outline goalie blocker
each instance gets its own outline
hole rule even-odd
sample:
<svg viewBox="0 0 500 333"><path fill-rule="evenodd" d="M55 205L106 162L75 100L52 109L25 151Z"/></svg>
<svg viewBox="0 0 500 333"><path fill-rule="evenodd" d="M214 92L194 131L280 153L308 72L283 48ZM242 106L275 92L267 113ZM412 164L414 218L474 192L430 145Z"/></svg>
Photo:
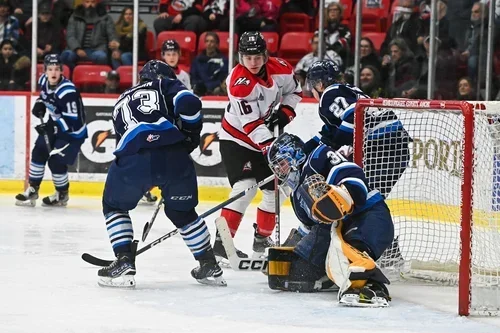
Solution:
<svg viewBox="0 0 500 333"><path fill-rule="evenodd" d="M395 232L389 209L379 191L370 189L363 170L353 163L348 162L341 154L322 144L304 159L303 143L298 137L285 133L270 146L269 162L274 173L293 189L291 199L294 212L302 224L298 232L283 245L291 247L269 249L269 285L271 289L294 291L311 291L324 289L325 275L339 287L339 303L351 306L368 306L372 307L387 306L390 299L385 285L390 283L377 266L375 262L391 244Z"/></svg>

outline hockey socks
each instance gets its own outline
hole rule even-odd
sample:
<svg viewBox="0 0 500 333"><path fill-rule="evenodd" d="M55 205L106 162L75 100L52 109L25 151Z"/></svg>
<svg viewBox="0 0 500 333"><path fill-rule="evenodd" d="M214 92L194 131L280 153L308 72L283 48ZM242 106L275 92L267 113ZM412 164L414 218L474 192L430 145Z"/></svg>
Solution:
<svg viewBox="0 0 500 333"><path fill-rule="evenodd" d="M106 227L111 244L116 255L118 256L119 253L124 253L131 252L131 245L134 236L132 223L128 212L115 211L107 214L105 216Z"/></svg>
<svg viewBox="0 0 500 333"><path fill-rule="evenodd" d="M198 219L179 229L181 235L184 241L194 256L196 260L203 255L206 251L211 250L210 239L210 235L208 229L204 220L199 218Z"/></svg>
<svg viewBox="0 0 500 333"><path fill-rule="evenodd" d="M223 208L221 212L221 217L224 217L226 220L232 237L234 237L238 229L243 217L243 214L233 210L225 208Z"/></svg>

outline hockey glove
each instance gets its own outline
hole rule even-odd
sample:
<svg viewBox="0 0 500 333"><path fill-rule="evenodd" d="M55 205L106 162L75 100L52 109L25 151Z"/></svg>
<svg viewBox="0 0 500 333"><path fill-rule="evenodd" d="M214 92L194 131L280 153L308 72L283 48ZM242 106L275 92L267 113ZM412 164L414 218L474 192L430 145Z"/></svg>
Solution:
<svg viewBox="0 0 500 333"><path fill-rule="evenodd" d="M183 142L184 146L190 155L200 144L200 136L199 132L191 132L187 130L183 130L184 135L186 135L186 138Z"/></svg>
<svg viewBox="0 0 500 333"><path fill-rule="evenodd" d="M55 130L54 126L46 123L45 123L35 126L35 129L39 135L46 135L51 136L55 134Z"/></svg>
<svg viewBox="0 0 500 333"><path fill-rule="evenodd" d="M45 116L46 111L46 107L44 103L40 101L37 101L33 107L32 112L33 115L41 119Z"/></svg>
<svg viewBox="0 0 500 333"><path fill-rule="evenodd" d="M281 130L295 118L296 114L294 110L289 106L285 105L281 105L279 109L275 112L269 118L266 122L266 125L271 132L273 132L276 125L278 125L280 130Z"/></svg>

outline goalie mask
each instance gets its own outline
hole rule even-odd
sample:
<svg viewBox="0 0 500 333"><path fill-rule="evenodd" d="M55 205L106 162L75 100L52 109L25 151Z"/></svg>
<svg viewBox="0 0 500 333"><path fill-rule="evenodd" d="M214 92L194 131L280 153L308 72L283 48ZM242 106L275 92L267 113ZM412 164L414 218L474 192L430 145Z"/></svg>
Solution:
<svg viewBox="0 0 500 333"><path fill-rule="evenodd" d="M278 177L280 181L284 182L294 190L296 189L299 183L301 167L305 162L307 157L303 150L304 146L304 142L298 137L292 134L287 133L283 133L274 141L270 148L268 155L268 159L270 167L274 174Z"/></svg>

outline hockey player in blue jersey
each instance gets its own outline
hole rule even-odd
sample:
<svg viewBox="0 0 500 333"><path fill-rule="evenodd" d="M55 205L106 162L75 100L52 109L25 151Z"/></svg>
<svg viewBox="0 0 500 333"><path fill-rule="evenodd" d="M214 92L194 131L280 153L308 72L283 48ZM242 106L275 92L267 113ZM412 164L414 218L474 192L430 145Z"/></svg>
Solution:
<svg viewBox="0 0 500 333"><path fill-rule="evenodd" d="M336 150L345 145L353 146L354 118L356 103L360 98L370 98L358 88L345 83L341 72L335 63L328 60L314 62L307 74L307 82L311 89L314 96L319 102L319 115L324 124L319 135L306 142L305 147L306 152L310 152L322 142ZM381 109L366 115L365 122L368 132L365 154L365 170L370 186L379 190L383 196L387 197L392 189L407 167L409 159L409 144L412 140L393 111L388 109Z"/></svg>
<svg viewBox="0 0 500 333"><path fill-rule="evenodd" d="M41 92L32 109L32 114L40 119L42 124L35 126L38 135L32 152L29 170L29 185L25 192L16 195L16 205L22 205L35 206L38 198L38 191L44 175L46 163L48 164L56 191L54 195L43 198L42 204L46 206L66 206L69 199L68 165L72 165L75 161L81 146L87 136L87 131L84 108L80 94L72 82L62 75L63 66L58 55L50 54L44 57L44 73L40 77L38 82ZM49 112L48 121L42 122L47 108Z"/></svg>
<svg viewBox="0 0 500 333"><path fill-rule="evenodd" d="M355 306L386 307L390 298L385 284L390 283L377 266L375 262L391 244L394 234L394 228L389 209L380 193L370 187L362 169L345 158L343 154L322 143L308 155L304 152L304 143L295 135L284 133L274 141L269 151L269 163L275 175L292 189L291 201L295 214L301 223L299 239L295 240L294 247L270 248L269 253L269 284L272 289L299 291L311 291L323 288L320 282L325 275L339 287L339 300L341 304Z"/></svg>
<svg viewBox="0 0 500 333"><path fill-rule="evenodd" d="M113 120L118 143L114 153L116 157L109 170L103 195L103 210L108 234L116 259L111 265L98 271L98 285L116 287L135 287L136 266L132 245L134 233L129 211L135 208L144 193L153 186L158 186L165 202L164 211L166 215L178 229L187 246L200 265L191 271L191 275L200 283L226 286L221 269L217 264L210 242L210 234L204 220L199 218L195 209L198 203L197 179L193 162L189 155L200 143L200 134L202 127L201 101L176 78L172 68L162 61L150 60L139 73L140 83L124 92L115 105L113 113Z"/></svg>

